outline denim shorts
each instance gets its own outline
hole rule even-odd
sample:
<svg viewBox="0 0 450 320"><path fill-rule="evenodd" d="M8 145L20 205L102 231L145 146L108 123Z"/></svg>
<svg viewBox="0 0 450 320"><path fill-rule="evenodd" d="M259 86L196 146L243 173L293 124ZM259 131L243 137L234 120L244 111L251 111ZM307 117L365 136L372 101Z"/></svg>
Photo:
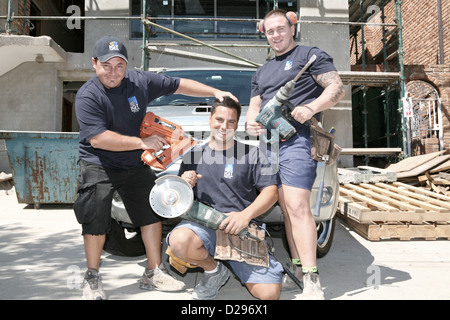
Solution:
<svg viewBox="0 0 450 320"><path fill-rule="evenodd" d="M250 265L244 262L240 262L228 260L227 261L236 276L240 279L241 283L281 283L283 268L281 264L269 253L269 268L258 266ZM216 232L214 229L186 220L182 220L172 231L178 228L187 228L195 232L197 236L201 239L205 247L211 256L214 256L216 244ZM170 232L166 238L166 243L170 246L169 240Z"/></svg>
<svg viewBox="0 0 450 320"><path fill-rule="evenodd" d="M309 130L306 132L297 134L288 140L280 143L279 152L279 174L282 184L294 187L305 189L311 191L316 177L316 172L317 162L311 158L311 140L309 137Z"/></svg>
<svg viewBox="0 0 450 320"><path fill-rule="evenodd" d="M116 190L120 195L127 212L134 226L139 227L161 221L163 219L154 213L149 202L149 193L154 184L156 176L152 169L148 166L144 165L128 170L117 170L105 168L102 166L80 160L80 172L78 178L78 197L74 204L74 210L77 220L82 226L82 234L99 235L105 234L109 231L111 220L111 207L113 195Z"/></svg>

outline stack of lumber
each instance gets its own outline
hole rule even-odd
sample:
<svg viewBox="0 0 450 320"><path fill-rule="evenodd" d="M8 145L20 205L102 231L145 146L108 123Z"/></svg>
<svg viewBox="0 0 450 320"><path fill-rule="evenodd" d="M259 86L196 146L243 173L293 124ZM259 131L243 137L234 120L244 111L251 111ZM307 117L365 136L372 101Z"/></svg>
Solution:
<svg viewBox="0 0 450 320"><path fill-rule="evenodd" d="M438 170L447 166L445 156L433 154L424 156L412 157L402 161L385 169L380 169L369 167L361 167L346 169L338 168L340 186L339 191L339 201L337 214L342 219L353 229L369 240L376 241L387 239L412 240L416 239L435 240L450 240L450 197L436 191L429 187L414 186L410 178L414 177L417 181L423 175L431 174L431 170ZM401 180L406 178L407 183Z"/></svg>
<svg viewBox="0 0 450 320"><path fill-rule="evenodd" d="M398 181L422 187L440 194L450 196L450 155L444 155L445 151L440 151L433 153L410 157L389 166L385 169L387 170L396 172Z"/></svg>

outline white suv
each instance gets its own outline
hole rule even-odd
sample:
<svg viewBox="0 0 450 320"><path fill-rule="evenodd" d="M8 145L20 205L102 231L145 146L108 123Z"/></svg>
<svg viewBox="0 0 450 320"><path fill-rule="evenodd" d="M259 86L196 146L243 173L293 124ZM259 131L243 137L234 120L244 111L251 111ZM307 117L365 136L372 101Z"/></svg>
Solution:
<svg viewBox="0 0 450 320"><path fill-rule="evenodd" d="M240 100L242 111L236 135L236 139L246 143L255 144L259 143L257 139L246 134L244 128L245 119L250 99L251 78L256 69L214 68L186 68L182 69L163 69L154 71L176 77L192 79L219 89L233 93ZM209 138L209 115L213 98L195 97L180 95L172 95L161 97L151 102L146 110L179 125L196 139L203 140ZM337 208L339 183L336 163L325 167L324 162L319 162L317 168L317 178L311 193L311 212L316 212L316 202L320 181L324 180L324 185L320 209L314 217L316 221L318 233L317 257L322 257L329 251L333 238L335 222L334 216ZM117 193L112 203L112 217L117 223L113 223L112 232L107 236L106 251L119 255L134 256L144 254L143 246L140 240L139 230L134 229L121 201ZM260 217L268 226L284 226L284 219L280 207L277 205ZM157 175L178 174L179 161ZM167 223L171 223L170 219Z"/></svg>

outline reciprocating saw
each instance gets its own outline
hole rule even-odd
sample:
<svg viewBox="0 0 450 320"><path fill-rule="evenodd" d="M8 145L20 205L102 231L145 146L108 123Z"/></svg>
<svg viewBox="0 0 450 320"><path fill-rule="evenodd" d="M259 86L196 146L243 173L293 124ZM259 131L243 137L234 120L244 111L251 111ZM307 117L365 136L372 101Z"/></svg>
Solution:
<svg viewBox="0 0 450 320"><path fill-rule="evenodd" d="M273 98L268 102L266 104L255 119L255 121L261 123L270 133L273 129L277 131L280 140L288 140L296 133L295 129L283 113L282 105L287 106L292 111L294 106L289 102L289 98L298 80L302 75L311 65L316 59L316 55L313 55L306 64L300 71L293 80L290 81L280 88ZM269 143L274 143L273 136Z"/></svg>
<svg viewBox="0 0 450 320"><path fill-rule="evenodd" d="M147 112L141 125L140 130L140 135L142 138L157 134L163 137L169 146L169 147L162 152L155 155L155 150L148 149L143 152L141 156L142 161L148 165L157 169L164 170L198 143L178 125L163 118L157 116L151 112Z"/></svg>

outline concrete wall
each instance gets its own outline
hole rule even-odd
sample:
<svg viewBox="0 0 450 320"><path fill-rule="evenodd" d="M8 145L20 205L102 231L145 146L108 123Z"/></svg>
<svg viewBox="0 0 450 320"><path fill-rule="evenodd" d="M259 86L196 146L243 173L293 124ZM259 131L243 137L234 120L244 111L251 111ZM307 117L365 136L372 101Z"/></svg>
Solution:
<svg viewBox="0 0 450 320"><path fill-rule="evenodd" d="M312 23L300 24L300 43L305 45L316 46L327 52L333 57L336 68L340 71L350 71L350 67L349 46L348 42L349 36L349 29L347 25L326 24ZM349 148L353 147L352 120L351 87L346 85L346 95L341 102L331 109L324 112L324 125L325 129L330 129L333 125L336 129L336 143L342 147ZM325 0L321 1L313 0L302 0L300 5L299 16L300 20L309 21L325 21L348 22L348 0ZM338 162L341 167L349 167L353 166L353 156L340 156Z"/></svg>
<svg viewBox="0 0 450 320"><path fill-rule="evenodd" d="M58 80L57 73L57 68L58 64L52 63L45 63L27 62L20 65L11 71L0 77L0 86L2 90L0 126L2 130L46 131L57 131L61 130L61 84Z"/></svg>

